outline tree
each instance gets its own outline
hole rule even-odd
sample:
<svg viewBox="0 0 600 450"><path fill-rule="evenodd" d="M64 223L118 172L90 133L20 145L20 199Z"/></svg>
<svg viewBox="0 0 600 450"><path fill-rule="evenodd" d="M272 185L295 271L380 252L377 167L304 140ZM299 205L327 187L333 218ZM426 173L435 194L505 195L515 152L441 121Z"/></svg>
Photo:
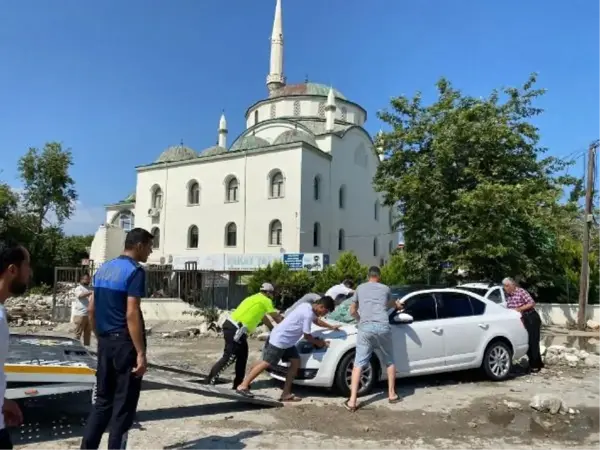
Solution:
<svg viewBox="0 0 600 450"><path fill-rule="evenodd" d="M61 144L56 142L46 143L41 153L37 148L30 148L26 154L19 160L18 167L24 187L23 198L23 203L28 213L34 215L36 219L36 231L41 233L44 224L48 223L48 213L53 212L59 225L71 216L77 196L74 186L74 181L69 174L69 170L73 163L71 150L63 150Z"/></svg>
<svg viewBox="0 0 600 450"><path fill-rule="evenodd" d="M534 88L537 78L533 74L521 88L506 88L501 91L495 90L486 98L477 98L463 94L443 78L437 83L438 98L432 105L424 105L419 92L412 98L401 96L391 100L391 109L378 114L393 130L380 136L377 146L383 148L387 158L379 165L374 181L375 188L384 194L386 205L398 205L399 225L404 233L407 256L415 270L428 274L432 282L455 277L459 268L467 270L472 278L498 280L505 276L519 276L534 284L542 283L550 275L543 269L550 267L561 250L570 246L567 242L573 214L567 206L560 203L565 187L576 184L574 179L555 175L567 164L553 157L544 157L545 148L540 148L538 130L530 121L543 111L533 104L545 91Z"/></svg>
<svg viewBox="0 0 600 450"><path fill-rule="evenodd" d="M406 284L408 283L409 279L406 257L404 251L395 251L390 257L384 266L381 267L381 282L390 286Z"/></svg>
<svg viewBox="0 0 600 450"><path fill-rule="evenodd" d="M327 266L323 271L319 273L314 287L314 291L320 293L324 293L330 288L346 279L350 279L357 283L365 280L368 268L360 263L355 254L351 252L344 252L339 255L338 259L334 265Z"/></svg>

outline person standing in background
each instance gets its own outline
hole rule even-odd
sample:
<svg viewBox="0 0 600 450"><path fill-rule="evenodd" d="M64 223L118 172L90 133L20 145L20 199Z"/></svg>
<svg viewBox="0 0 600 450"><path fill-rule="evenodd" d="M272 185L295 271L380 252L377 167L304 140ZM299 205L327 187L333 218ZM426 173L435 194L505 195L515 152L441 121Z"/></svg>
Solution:
<svg viewBox="0 0 600 450"><path fill-rule="evenodd" d="M25 294L31 276L30 259L29 252L19 244L0 239L0 363L2 370L0 370L0 405L2 412L0 416L0 449L13 449L13 444L6 426L16 427L21 425L23 421L23 416L18 404L14 401L5 398L6 388L6 376L4 372L4 366L8 356L10 335L6 311L4 304L8 298Z"/></svg>
<svg viewBox="0 0 600 450"><path fill-rule="evenodd" d="M73 302L73 321L75 325L75 339L80 340L83 335L83 345L87 347L90 345L91 335L92 330L88 315L88 310L90 298L94 292L89 289L90 283L90 276L85 272L81 277L79 285L75 288L74 293L75 298Z"/></svg>
<svg viewBox="0 0 600 450"><path fill-rule="evenodd" d="M539 372L544 366L541 356L540 348L541 330L541 318L535 309L535 302L526 290L518 286L516 282L511 278L505 278L502 282L506 295L507 307L521 313L523 323L528 333L528 353L529 369L533 372Z"/></svg>
<svg viewBox="0 0 600 450"><path fill-rule="evenodd" d="M141 299L145 294L145 271L139 262L146 262L153 249L153 235L142 228L134 228L126 234L124 253L119 257L104 263L97 271L94 278L94 293L89 304L89 320L98 340L98 359L96 375L96 401L89 416L82 440L80 449L97 449L106 428L111 425L108 441L108 449L126 449L128 432L134 421L140 394L143 376L147 367L146 350L147 346L144 321L141 309Z"/></svg>

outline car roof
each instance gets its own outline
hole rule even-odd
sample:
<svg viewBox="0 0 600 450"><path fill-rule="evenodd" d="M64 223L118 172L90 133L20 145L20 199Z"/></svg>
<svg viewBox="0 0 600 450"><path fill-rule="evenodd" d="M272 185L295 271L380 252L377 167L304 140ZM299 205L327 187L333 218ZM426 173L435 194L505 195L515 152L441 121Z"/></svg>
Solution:
<svg viewBox="0 0 600 450"><path fill-rule="evenodd" d="M491 288L498 287L500 286L498 285L493 283L477 282L470 282L472 283L467 283L456 286L459 288L463 287L466 288L483 289L487 290Z"/></svg>
<svg viewBox="0 0 600 450"><path fill-rule="evenodd" d="M415 295L420 294L425 294L429 293L431 294L443 292L449 292L460 293L468 295L477 299L483 302L487 305L494 305L495 308L498 304L486 298L481 295L469 290L465 289L460 289L460 287L456 287L454 288L436 288L430 289L416 290L405 294L400 298L409 298Z"/></svg>

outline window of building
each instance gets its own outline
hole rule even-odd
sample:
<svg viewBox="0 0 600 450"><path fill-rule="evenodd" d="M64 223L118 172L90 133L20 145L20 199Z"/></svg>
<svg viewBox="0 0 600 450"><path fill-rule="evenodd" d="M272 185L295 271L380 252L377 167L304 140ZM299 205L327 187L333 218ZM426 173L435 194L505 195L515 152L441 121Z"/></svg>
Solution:
<svg viewBox="0 0 600 450"><path fill-rule="evenodd" d="M153 248L158 249L156 248L160 248L160 230L158 227L154 227L153 229L152 227L151 233L153 236Z"/></svg>
<svg viewBox="0 0 600 450"><path fill-rule="evenodd" d="M270 184L270 193L269 191L270 198L284 198L284 179L283 175L280 171L276 171L271 175Z"/></svg>
<svg viewBox="0 0 600 450"><path fill-rule="evenodd" d="M276 117L276 104L274 103L273 102L270 106L270 117L271 119L275 119Z"/></svg>
<svg viewBox="0 0 600 450"><path fill-rule="evenodd" d="M194 181L192 181L189 186L188 193L188 204L191 205L198 205L200 201L200 187L198 182Z"/></svg>
<svg viewBox="0 0 600 450"><path fill-rule="evenodd" d="M293 115L296 116L300 116L301 112L300 102L301 101L295 100L293 104Z"/></svg>
<svg viewBox="0 0 600 450"><path fill-rule="evenodd" d="M345 208L345 204L346 190L345 186L341 186L339 189L338 200L339 207L340 209L344 209Z"/></svg>
<svg viewBox="0 0 600 450"><path fill-rule="evenodd" d="M379 219L379 203L376 199L374 206L374 218L377 222Z"/></svg>
<svg viewBox="0 0 600 450"><path fill-rule="evenodd" d="M338 233L338 250L341 251L345 250L345 233L343 229L340 229Z"/></svg>
<svg viewBox="0 0 600 450"><path fill-rule="evenodd" d="M325 118L325 102L320 102L318 105L318 116L321 118Z"/></svg>
<svg viewBox="0 0 600 450"><path fill-rule="evenodd" d="M373 240L373 255L374 257L378 256L378 241L376 237Z"/></svg>
<svg viewBox="0 0 600 450"><path fill-rule="evenodd" d="M317 222L315 222L313 228L313 246L315 247L319 247L320 245L320 238L321 240L320 231L320 224Z"/></svg>
<svg viewBox="0 0 600 450"><path fill-rule="evenodd" d="M225 243L227 247L236 247L237 245L237 227L235 223L230 223L226 225L225 234Z"/></svg>
<svg viewBox="0 0 600 450"><path fill-rule="evenodd" d="M256 110L254 112L254 124L256 125L258 123L259 119L259 112L260 111Z"/></svg>
<svg viewBox="0 0 600 450"><path fill-rule="evenodd" d="M282 223L278 220L273 220L269 227L269 245L273 245L282 246Z"/></svg>
<svg viewBox="0 0 600 450"><path fill-rule="evenodd" d="M158 186L154 188L152 195L152 207L157 209L161 209L163 204L163 196L162 189Z"/></svg>
<svg viewBox="0 0 600 450"><path fill-rule="evenodd" d="M238 199L239 191L239 183L237 179L238 178L232 177L233 178L229 179L226 185L226 201L229 202L236 202L240 199Z"/></svg>
<svg viewBox="0 0 600 450"><path fill-rule="evenodd" d="M315 201L321 200L320 199L320 190L321 180L319 176L318 175L314 177L313 184L313 196Z"/></svg>
<svg viewBox="0 0 600 450"><path fill-rule="evenodd" d="M390 241L388 247L388 254L390 254L391 255L393 251L393 241Z"/></svg>
<svg viewBox="0 0 600 450"><path fill-rule="evenodd" d="M346 107L342 107L341 110L341 120L346 121L347 119L347 109Z"/></svg>
<svg viewBox="0 0 600 450"><path fill-rule="evenodd" d="M199 242L199 234L198 227L194 225L193 225L189 227L188 234L188 248L198 248Z"/></svg>
<svg viewBox="0 0 600 450"><path fill-rule="evenodd" d="M126 233L127 232L134 228L134 222L135 224L134 216L132 212L128 210L124 211L121 211L118 215L118 223L119 227L123 229Z"/></svg>

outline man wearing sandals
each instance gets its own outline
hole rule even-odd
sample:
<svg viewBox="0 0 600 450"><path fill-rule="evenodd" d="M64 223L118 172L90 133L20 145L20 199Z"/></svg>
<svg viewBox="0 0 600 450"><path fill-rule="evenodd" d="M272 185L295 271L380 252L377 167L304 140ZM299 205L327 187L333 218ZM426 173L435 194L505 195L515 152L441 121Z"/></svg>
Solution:
<svg viewBox="0 0 600 450"><path fill-rule="evenodd" d="M290 363L281 399L282 402L296 402L302 400L291 393L292 384L300 365L300 359L296 344L302 336L315 347L322 348L329 344L325 341L315 338L311 334L311 326L316 317L322 317L335 309L333 298L325 296L311 304L305 303L299 305L274 328L263 350L262 361L256 364L237 388L237 392L248 397L254 396L250 391L250 384L265 370L270 366L276 366L282 360Z"/></svg>
<svg viewBox="0 0 600 450"><path fill-rule="evenodd" d="M388 312L389 308L402 309L402 304L392 299L390 288L380 282L381 273L379 267L373 266L369 269L368 281L358 286L353 297L350 312L358 321L357 346L351 381L351 394L350 399L343 403L347 410L354 412L357 408L357 396L362 369L368 364L372 356L374 349L378 349L383 358L383 363L387 366L388 389L388 398L390 403L398 402L399 398L395 391L396 369L393 358L393 348L392 335Z"/></svg>

